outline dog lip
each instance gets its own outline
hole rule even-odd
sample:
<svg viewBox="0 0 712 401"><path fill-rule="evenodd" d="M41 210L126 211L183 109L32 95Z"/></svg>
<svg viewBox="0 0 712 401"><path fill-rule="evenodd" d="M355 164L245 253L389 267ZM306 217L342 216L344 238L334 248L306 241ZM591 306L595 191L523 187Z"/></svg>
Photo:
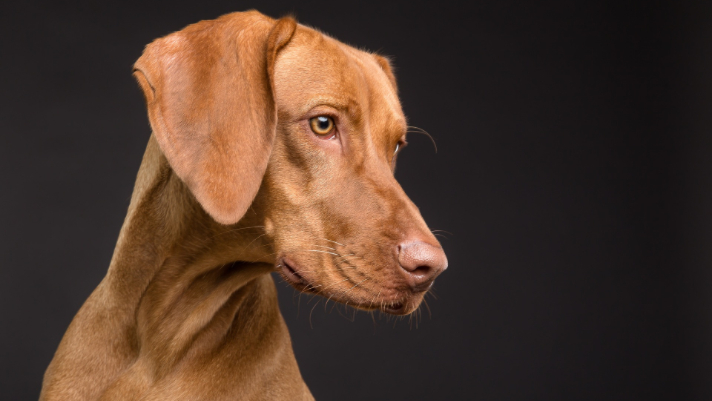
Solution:
<svg viewBox="0 0 712 401"><path fill-rule="evenodd" d="M307 278L300 274L299 269L299 265L285 255L278 259L277 267L281 272L284 279L292 285L299 291L310 292L314 293L313 288ZM389 301L384 300L382 305L367 303L362 304L353 300L349 300L348 304L355 307L370 310L379 310L385 313L395 315L406 315L411 313L411 304L409 301L409 295L403 293L401 297L393 299ZM338 302L346 302L337 296L334 300ZM431 286L429 285L422 289L426 290ZM408 292L404 287L401 291Z"/></svg>
<svg viewBox="0 0 712 401"><path fill-rule="evenodd" d="M398 315L406 314L405 313L405 307L406 303L404 302L399 302L391 304L384 306L382 310L387 313Z"/></svg>
<svg viewBox="0 0 712 401"><path fill-rule="evenodd" d="M306 284L306 280L301 276L289 261L285 258L283 258L280 264L282 273L285 275L288 280L296 284L302 284L302 285Z"/></svg>
<svg viewBox="0 0 712 401"><path fill-rule="evenodd" d="M431 289L434 283L434 280L429 282L422 285L418 285L412 288L413 293L420 293L425 292Z"/></svg>

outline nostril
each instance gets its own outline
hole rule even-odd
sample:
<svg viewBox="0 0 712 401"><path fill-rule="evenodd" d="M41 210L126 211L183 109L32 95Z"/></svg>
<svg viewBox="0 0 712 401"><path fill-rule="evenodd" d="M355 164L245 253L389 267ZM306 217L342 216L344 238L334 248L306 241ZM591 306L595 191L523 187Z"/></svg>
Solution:
<svg viewBox="0 0 712 401"><path fill-rule="evenodd" d="M426 276L433 269L429 266L425 265L422 265L417 267L413 270L410 273L417 276Z"/></svg>
<svg viewBox="0 0 712 401"><path fill-rule="evenodd" d="M406 280L413 290L418 291L427 290L435 279L447 266L447 260L442 248L419 241L413 241L397 245L398 261L405 275Z"/></svg>

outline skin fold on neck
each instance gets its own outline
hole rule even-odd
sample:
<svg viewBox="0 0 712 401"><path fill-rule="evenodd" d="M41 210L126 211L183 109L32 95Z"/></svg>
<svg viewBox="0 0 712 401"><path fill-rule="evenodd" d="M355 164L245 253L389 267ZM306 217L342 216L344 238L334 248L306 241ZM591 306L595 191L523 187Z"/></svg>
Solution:
<svg viewBox="0 0 712 401"><path fill-rule="evenodd" d="M106 276L72 322L45 376L45 384L41 399L55 399L52 394L70 395L77 399L139 399L152 391L179 391L182 396L190 387L180 390L179 383L194 380L209 380L210 369L233 369L229 383L210 383L218 394L222 387L238 386L243 394L255 388L265 374L258 366L271 366L265 360L280 359L286 384L304 386L294 358L287 330L279 311L273 280L268 273L274 269L274 255L256 204L241 221L231 226L220 225L206 214L181 181L175 176L152 135L143 159L127 214ZM68 379L59 371L60 367L85 372Z"/></svg>

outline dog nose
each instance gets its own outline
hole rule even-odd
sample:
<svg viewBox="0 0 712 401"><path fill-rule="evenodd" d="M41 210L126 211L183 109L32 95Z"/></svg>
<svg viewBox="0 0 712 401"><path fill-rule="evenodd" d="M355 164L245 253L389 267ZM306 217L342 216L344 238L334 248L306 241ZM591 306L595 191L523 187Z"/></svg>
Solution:
<svg viewBox="0 0 712 401"><path fill-rule="evenodd" d="M409 241L398 245L398 260L402 269L405 274L406 280L415 293L428 290L437 276L447 268L448 264L445 254L441 247L437 247L420 241Z"/></svg>

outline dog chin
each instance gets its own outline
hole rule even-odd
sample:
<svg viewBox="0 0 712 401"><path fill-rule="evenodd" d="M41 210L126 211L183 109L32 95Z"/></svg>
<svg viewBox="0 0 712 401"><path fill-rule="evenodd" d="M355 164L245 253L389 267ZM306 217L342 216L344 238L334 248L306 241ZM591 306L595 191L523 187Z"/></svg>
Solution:
<svg viewBox="0 0 712 401"><path fill-rule="evenodd" d="M365 302L365 303L354 300L344 300L337 297L331 297L331 299L365 311L372 311L379 310L385 313L396 315L407 315L412 313L417 310L421 303L424 293L417 294L405 294L392 300L380 300L376 303ZM313 285L309 280L299 273L299 268L290 260L286 258L282 258L277 267L282 276L287 282L298 290L306 293L319 294L318 287Z"/></svg>

